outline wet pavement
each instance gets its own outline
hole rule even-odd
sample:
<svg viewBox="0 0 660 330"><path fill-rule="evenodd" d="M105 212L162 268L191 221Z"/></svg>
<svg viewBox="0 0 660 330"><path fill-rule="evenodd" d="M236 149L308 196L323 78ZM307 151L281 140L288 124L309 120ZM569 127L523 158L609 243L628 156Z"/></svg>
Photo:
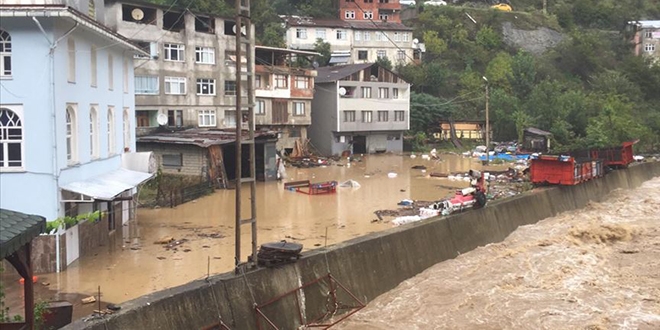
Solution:
<svg viewBox="0 0 660 330"><path fill-rule="evenodd" d="M452 194L454 189L468 186L467 182L428 177L430 173L466 172L470 169L483 169L479 160L452 154L441 154L439 160L412 159L408 156L394 155L369 155L347 167L345 160L326 167L300 169L288 167L286 179L281 182L257 183L258 243L286 240L304 244L304 251L328 244L329 245L369 233L391 228L392 224L385 222L371 222L376 218L373 211L385 209L396 209L396 204L403 199L422 200L436 200ZM234 268L234 215L235 203L233 190L218 190L213 194L173 208L139 209L136 220L117 231L115 244L97 249L94 253L77 260L59 274L44 274L39 276L39 282L49 282L49 286L37 290L37 300L63 299L65 293L77 298L92 295L101 287L101 300L113 303L121 303L152 292L179 285L214 274L227 272ZM332 180L340 182L350 179L357 181L362 186L358 188L338 188L336 194L311 196L284 190L284 182L306 180L317 182ZM249 226L243 226L241 238L242 261L246 260L251 251L251 235ZM171 249L154 242L166 237L187 241ZM246 184L243 191L243 214L249 215L249 189ZM80 308L75 311L74 319L90 313ZM491 166L490 170L507 170L505 166ZM425 165L427 170L410 169L416 165ZM398 174L393 179L388 176L390 172Z"/></svg>
<svg viewBox="0 0 660 330"><path fill-rule="evenodd" d="M366 307L336 328L366 330L385 329L660 329L660 176L633 190L617 190L611 193L608 199L600 203L590 203L587 207L543 220L536 224L520 227L503 242L481 247L453 259L437 264L370 302Z"/></svg>

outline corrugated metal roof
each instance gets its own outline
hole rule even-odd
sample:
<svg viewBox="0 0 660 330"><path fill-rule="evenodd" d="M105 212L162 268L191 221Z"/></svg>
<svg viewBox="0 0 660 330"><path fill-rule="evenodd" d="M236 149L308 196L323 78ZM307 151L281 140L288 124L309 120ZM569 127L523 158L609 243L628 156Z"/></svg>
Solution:
<svg viewBox="0 0 660 330"><path fill-rule="evenodd" d="M46 231L46 220L43 216L31 215L5 209L0 209L0 259L3 259L11 255L24 245L29 243L35 237Z"/></svg>
<svg viewBox="0 0 660 330"><path fill-rule="evenodd" d="M180 131L156 133L151 135L143 136L137 138L137 143L156 143L175 144L194 145L205 148L215 145L220 145L235 142L236 138L235 130L203 129L192 128ZM255 132L255 137L270 136L274 136L277 134L273 132ZM247 132L245 130L242 136L243 140L248 138Z"/></svg>
<svg viewBox="0 0 660 330"><path fill-rule="evenodd" d="M358 72L376 64L374 63L362 63L358 64L351 64L347 65L331 66L321 67L317 69L318 76L315 79L315 83L322 83L333 82L344 78L354 73Z"/></svg>
<svg viewBox="0 0 660 330"><path fill-rule="evenodd" d="M368 30L412 31L413 29L404 25L404 24L396 22L370 21L346 21L339 19L322 19L309 17L291 16L280 16L289 26L312 27L319 27L340 28L362 30Z"/></svg>
<svg viewBox="0 0 660 330"><path fill-rule="evenodd" d="M72 182L61 186L61 189L85 195L97 200L111 200L116 196L125 191L131 189L144 182L150 179L155 174L133 171L121 168L86 180Z"/></svg>
<svg viewBox="0 0 660 330"><path fill-rule="evenodd" d="M531 127L524 129L524 131L537 135L546 136L550 136L553 134L551 133L537 128Z"/></svg>

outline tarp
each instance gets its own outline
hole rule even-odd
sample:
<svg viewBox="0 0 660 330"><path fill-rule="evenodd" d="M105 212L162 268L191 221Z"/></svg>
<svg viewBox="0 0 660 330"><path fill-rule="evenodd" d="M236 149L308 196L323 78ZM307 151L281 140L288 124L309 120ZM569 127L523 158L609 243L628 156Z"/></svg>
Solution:
<svg viewBox="0 0 660 330"><path fill-rule="evenodd" d="M150 179L154 174L133 171L122 168L94 177L81 181L76 181L60 186L61 189L91 197L97 200L111 200L116 196L125 191L134 188L138 185Z"/></svg>
<svg viewBox="0 0 660 330"><path fill-rule="evenodd" d="M528 154L521 154L515 155L503 153L499 153L501 154L490 155L490 160L499 159L501 159L507 161L514 161L522 159L529 159L530 155ZM486 160L486 157L487 156L483 155L479 157L481 161Z"/></svg>

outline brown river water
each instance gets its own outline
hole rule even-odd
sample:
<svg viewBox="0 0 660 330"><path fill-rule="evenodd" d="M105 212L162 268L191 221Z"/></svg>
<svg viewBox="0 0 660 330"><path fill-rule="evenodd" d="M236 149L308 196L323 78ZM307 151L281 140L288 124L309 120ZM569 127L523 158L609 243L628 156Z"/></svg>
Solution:
<svg viewBox="0 0 660 330"><path fill-rule="evenodd" d="M429 177L430 172L448 173L483 168L477 160L452 154L441 154L441 161L416 159L400 155L372 155L363 157L361 162L353 162L350 167L333 165L306 169L287 168L288 178L281 182L257 183L258 243L286 240L302 243L306 251L326 244L326 228L328 234L327 241L329 245L369 233L391 228L392 224L384 222L371 222L377 217L372 212L382 209L395 209L401 199L436 200L451 194L454 189L466 187L468 183ZM207 275L228 272L234 268L234 215L235 203L233 190L218 190L213 194L173 208L138 209L137 220L122 228L123 240L116 245L100 248L91 255L83 257L58 274L39 275L39 282L50 282L47 290L37 290L38 299L65 299L75 294L84 296L96 295L99 285L103 302L120 303L156 291L180 285ZM350 179L357 180L361 188L338 188L336 194L310 196L283 189L284 182L300 180L319 182L330 180L344 181ZM189 240L174 251L153 243L166 236ZM251 251L251 235L249 226L242 226L242 261L246 260ZM249 189L247 185L243 189L243 214L249 215ZM427 172L410 168L415 165L428 166ZM490 170L505 170L507 166L498 166ZM398 173L395 178L388 178L388 172Z"/></svg>
<svg viewBox="0 0 660 330"><path fill-rule="evenodd" d="M660 329L660 176L633 190L616 190L602 203L590 203L587 207L543 220L536 224L520 227L503 242L485 246L433 266L369 303L367 307L340 324L337 329L540 329Z"/></svg>

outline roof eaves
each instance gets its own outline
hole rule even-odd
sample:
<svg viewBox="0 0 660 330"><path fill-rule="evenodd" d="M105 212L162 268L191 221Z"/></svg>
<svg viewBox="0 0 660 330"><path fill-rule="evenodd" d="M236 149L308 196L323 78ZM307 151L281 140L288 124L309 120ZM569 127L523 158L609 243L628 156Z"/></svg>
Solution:
<svg viewBox="0 0 660 330"><path fill-rule="evenodd" d="M46 231L46 220L43 216L31 215L5 209L0 209L0 259L4 259L20 249L23 246L30 243L35 237Z"/></svg>

